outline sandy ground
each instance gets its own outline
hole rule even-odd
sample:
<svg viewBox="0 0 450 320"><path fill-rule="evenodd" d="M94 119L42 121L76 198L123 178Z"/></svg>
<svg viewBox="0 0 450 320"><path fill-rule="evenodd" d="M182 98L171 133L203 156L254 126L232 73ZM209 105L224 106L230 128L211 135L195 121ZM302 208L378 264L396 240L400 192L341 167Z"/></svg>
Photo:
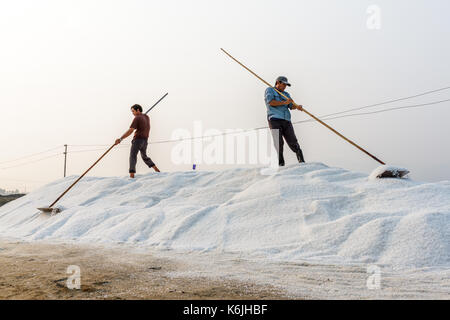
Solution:
<svg viewBox="0 0 450 320"><path fill-rule="evenodd" d="M0 299L281 299L286 297L279 291L269 286L258 285L234 280L215 280L198 277L193 278L186 276L168 276L168 272L175 272L181 268L179 264L168 259L162 258L157 258L152 255L141 252L133 253L123 248L107 248L99 246L85 245L33 243L0 241ZM66 283L70 274L66 273L69 265L76 265L80 267L81 290L67 288Z"/></svg>
<svg viewBox="0 0 450 320"><path fill-rule="evenodd" d="M246 257L238 253L212 252L177 252L173 250L162 251L149 248L130 245L112 245L108 246L89 244L8 241L2 240L0 244L0 299L450 299L450 270L417 270L406 272L394 272L380 266L380 285L378 289L368 289L367 280L372 274L367 273L367 265L353 266L346 266L315 264L311 262L279 262L266 260L262 257ZM81 273L81 286L80 290L67 288L67 268L71 265L79 266Z"/></svg>

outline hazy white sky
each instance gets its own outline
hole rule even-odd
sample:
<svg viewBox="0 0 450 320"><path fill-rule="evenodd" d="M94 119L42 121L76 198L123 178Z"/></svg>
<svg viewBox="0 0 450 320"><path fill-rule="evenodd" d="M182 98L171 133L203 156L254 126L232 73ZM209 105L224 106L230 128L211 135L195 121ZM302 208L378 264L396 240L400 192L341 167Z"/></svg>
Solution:
<svg viewBox="0 0 450 320"><path fill-rule="evenodd" d="M321 115L450 86L450 23L448 17L450 2L446 0L415 1L397 0L369 1L359 0L283 1L91 1L12 1L0 0L0 129L0 188L30 190L63 175L63 156L26 165L8 168L63 151L62 145L109 145L127 129L132 119L129 107L136 102L147 108L167 91L170 95L150 114L152 123L151 141L170 139L173 131L179 128L192 130L194 121L201 120L205 129L244 129L267 125L263 97L265 86L224 55L218 48L225 48L271 83L279 75L286 75L293 85L289 90L295 101L304 105L312 114ZM330 120L330 124L388 163L408 167L415 179L433 181L450 179L450 102L435 106L395 111L373 115ZM309 123L294 126L307 160L369 173L377 163L317 123ZM92 175L128 175L128 148L117 148L91 171ZM163 171L190 170L190 165L175 166L170 160L172 144L149 146L149 154ZM103 151L69 153L68 175L81 174ZM450 99L450 89L436 94L388 105L394 107ZM367 7L377 5L381 10L381 30L367 29ZM58 146L62 148L14 163L8 161ZM307 115L296 111L292 121L307 119ZM294 155L287 149L285 155L289 163L294 162ZM140 161L137 173L150 171ZM69 147L69 152L84 150L90 147ZM220 169L220 166L201 166L201 169Z"/></svg>

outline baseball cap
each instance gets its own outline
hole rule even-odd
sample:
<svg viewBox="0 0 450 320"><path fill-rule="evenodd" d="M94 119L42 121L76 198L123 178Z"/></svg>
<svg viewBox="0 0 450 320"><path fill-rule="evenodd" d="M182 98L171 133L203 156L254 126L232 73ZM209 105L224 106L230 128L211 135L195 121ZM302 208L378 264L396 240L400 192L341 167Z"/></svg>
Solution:
<svg viewBox="0 0 450 320"><path fill-rule="evenodd" d="M281 82L287 85L287 86L291 86L291 84L289 83L287 78L283 76L280 76L275 80Z"/></svg>

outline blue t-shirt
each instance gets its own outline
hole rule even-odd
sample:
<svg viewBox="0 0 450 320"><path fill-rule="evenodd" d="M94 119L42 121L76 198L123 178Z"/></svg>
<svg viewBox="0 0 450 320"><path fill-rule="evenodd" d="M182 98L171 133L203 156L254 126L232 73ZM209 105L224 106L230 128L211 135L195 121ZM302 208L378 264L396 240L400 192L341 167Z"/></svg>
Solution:
<svg viewBox="0 0 450 320"><path fill-rule="evenodd" d="M265 92L265 102L267 110L268 119L276 118L286 120L291 122L291 115L289 109L293 108L292 104L274 107L269 104L272 100L281 101L287 100L282 96L272 87L268 87ZM291 99L291 98L288 92L285 91L282 93Z"/></svg>

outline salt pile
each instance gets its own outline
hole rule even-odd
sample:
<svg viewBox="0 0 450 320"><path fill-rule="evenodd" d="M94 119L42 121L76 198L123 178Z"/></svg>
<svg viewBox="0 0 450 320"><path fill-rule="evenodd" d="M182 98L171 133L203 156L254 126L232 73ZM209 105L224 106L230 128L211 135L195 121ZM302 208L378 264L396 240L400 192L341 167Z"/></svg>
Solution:
<svg viewBox="0 0 450 320"><path fill-rule="evenodd" d="M264 259L290 261L307 260L323 263L374 263L399 268L450 267L450 181L425 183L404 179L369 179L367 175L330 167L320 163L287 166L274 175L260 175L260 169L234 169L217 172L180 172L142 175L133 180L122 177L86 177L60 201L65 210L53 217L38 215L36 208L50 203L75 180L75 176L59 180L21 198L0 207L0 237L14 237L29 241L54 239L80 242L131 243L165 249L237 252Z"/></svg>

